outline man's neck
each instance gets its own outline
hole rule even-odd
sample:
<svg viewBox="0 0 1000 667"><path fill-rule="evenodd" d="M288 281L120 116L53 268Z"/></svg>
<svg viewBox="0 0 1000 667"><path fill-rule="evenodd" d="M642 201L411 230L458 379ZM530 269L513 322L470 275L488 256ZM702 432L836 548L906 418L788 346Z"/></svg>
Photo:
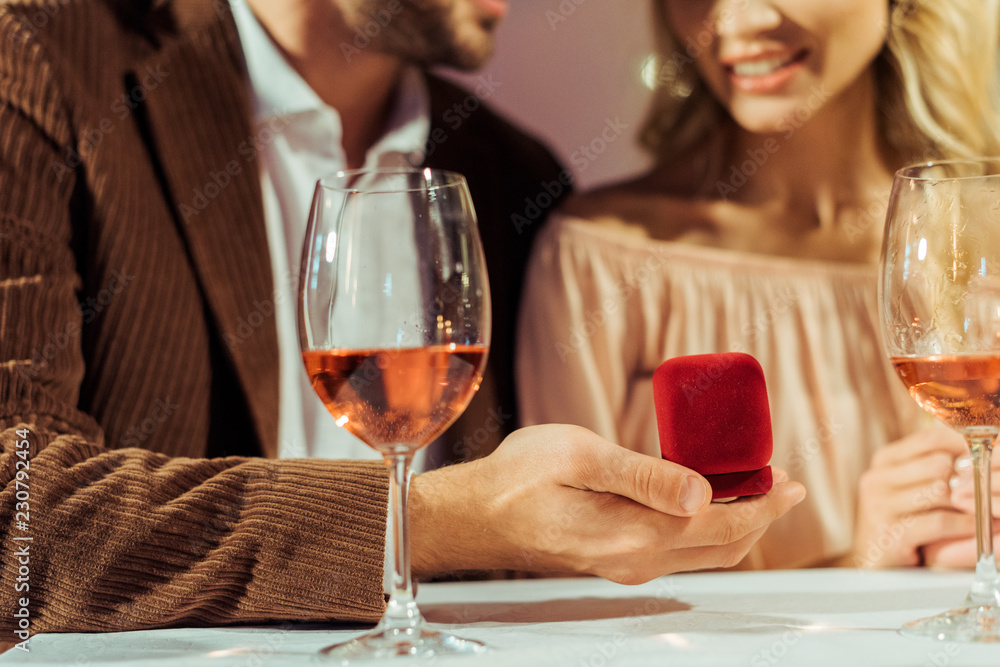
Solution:
<svg viewBox="0 0 1000 667"><path fill-rule="evenodd" d="M363 166L367 151L383 133L402 69L402 63L397 59L374 51L373 47L358 50L354 42L356 36L339 10L330 0L305 0L289 3L276 3L265 0L247 0L248 4L269 36L289 63L324 102L338 111L343 127L343 145L349 169Z"/></svg>

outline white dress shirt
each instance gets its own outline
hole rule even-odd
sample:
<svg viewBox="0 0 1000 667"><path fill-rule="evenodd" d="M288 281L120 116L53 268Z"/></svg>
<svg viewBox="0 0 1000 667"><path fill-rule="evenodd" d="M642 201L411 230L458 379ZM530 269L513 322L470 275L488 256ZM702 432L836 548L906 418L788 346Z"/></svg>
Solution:
<svg viewBox="0 0 1000 667"><path fill-rule="evenodd" d="M310 386L301 358L296 327L296 297L301 249L316 179L347 167L342 141L342 125L338 112L325 103L287 62L243 0L232 0L232 9L248 67L265 216L274 280L274 299L280 358L280 402L279 457L374 458L382 457L345 429L338 427ZM430 104L423 73L412 66L405 71L385 134L366 152L365 168L411 166L426 145L430 129ZM413 463L416 470L422 469L422 451Z"/></svg>

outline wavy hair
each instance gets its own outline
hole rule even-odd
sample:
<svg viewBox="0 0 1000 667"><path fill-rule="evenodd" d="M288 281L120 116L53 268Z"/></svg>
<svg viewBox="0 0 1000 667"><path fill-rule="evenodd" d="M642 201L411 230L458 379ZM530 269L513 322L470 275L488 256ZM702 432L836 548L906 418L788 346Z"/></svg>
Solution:
<svg viewBox="0 0 1000 667"><path fill-rule="evenodd" d="M1000 0L891 0L886 43L873 63L877 94L877 116L880 133L890 150L905 161L1000 155L1000 119L998 57L1000 53ZM719 137L720 130L732 131L736 125L699 76L691 59L698 42L689 42L686 50L674 36L663 0L652 0L658 72L651 104L638 140L659 160L667 160Z"/></svg>

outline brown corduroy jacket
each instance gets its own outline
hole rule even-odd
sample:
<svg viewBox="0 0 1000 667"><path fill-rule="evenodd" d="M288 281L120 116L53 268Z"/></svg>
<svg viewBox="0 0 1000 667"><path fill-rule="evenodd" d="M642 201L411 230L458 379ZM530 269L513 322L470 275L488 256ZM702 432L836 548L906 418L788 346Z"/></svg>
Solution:
<svg viewBox="0 0 1000 667"><path fill-rule="evenodd" d="M0 630L28 615L31 632L129 629L283 619L374 620L383 609L382 576L387 481L381 465L313 460L277 460L278 362L271 276L256 156L268 132L251 128L246 68L228 5L220 0L164 2L141 11L127 1L120 11L98 0L0 2ZM432 129L426 163L466 173L480 217L494 300L494 345L482 390L449 437L445 460L485 454L516 424L512 374L514 323L524 267L539 220L568 188L566 174L542 147L507 125L468 94L431 77Z"/></svg>

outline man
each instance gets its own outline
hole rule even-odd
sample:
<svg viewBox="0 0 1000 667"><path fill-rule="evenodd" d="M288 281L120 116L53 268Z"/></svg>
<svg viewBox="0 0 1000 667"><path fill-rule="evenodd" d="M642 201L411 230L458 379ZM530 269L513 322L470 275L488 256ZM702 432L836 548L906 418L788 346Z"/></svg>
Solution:
<svg viewBox="0 0 1000 667"><path fill-rule="evenodd" d="M511 427L510 350L521 266L530 246L509 221L525 198L559 181L560 171L545 151L483 108L468 112L467 95L435 79L413 75L412 64L476 65L488 55L503 4L482 0L252 2L249 8L206 0L138 6L135 2L64 0L45 4L14 2L0 6L0 461L5 559L28 545L26 571L5 562L0 587L23 592L28 604L0 595L0 612L8 625L15 609L29 609L31 632L135 629L168 625L245 622L283 618L373 620L381 613L387 479L381 464L275 457L311 414L284 399L297 390L288 366L288 277L274 266L294 266L294 213L302 174L335 162L348 167L401 159L416 127L425 163L467 173L480 214L495 300L493 365L476 408L451 442L471 454L494 433ZM456 570L505 568L584 572L635 583L673 570L734 564L769 523L801 498L802 488L788 483L740 507L708 506L708 483L690 470L628 452L581 429L555 426L519 430L486 458L417 476L411 487L413 566L418 576ZM256 57L272 52L271 66L288 68L280 78ZM281 86L297 76L305 85L291 91ZM449 124L449 109L463 121Z"/></svg>

